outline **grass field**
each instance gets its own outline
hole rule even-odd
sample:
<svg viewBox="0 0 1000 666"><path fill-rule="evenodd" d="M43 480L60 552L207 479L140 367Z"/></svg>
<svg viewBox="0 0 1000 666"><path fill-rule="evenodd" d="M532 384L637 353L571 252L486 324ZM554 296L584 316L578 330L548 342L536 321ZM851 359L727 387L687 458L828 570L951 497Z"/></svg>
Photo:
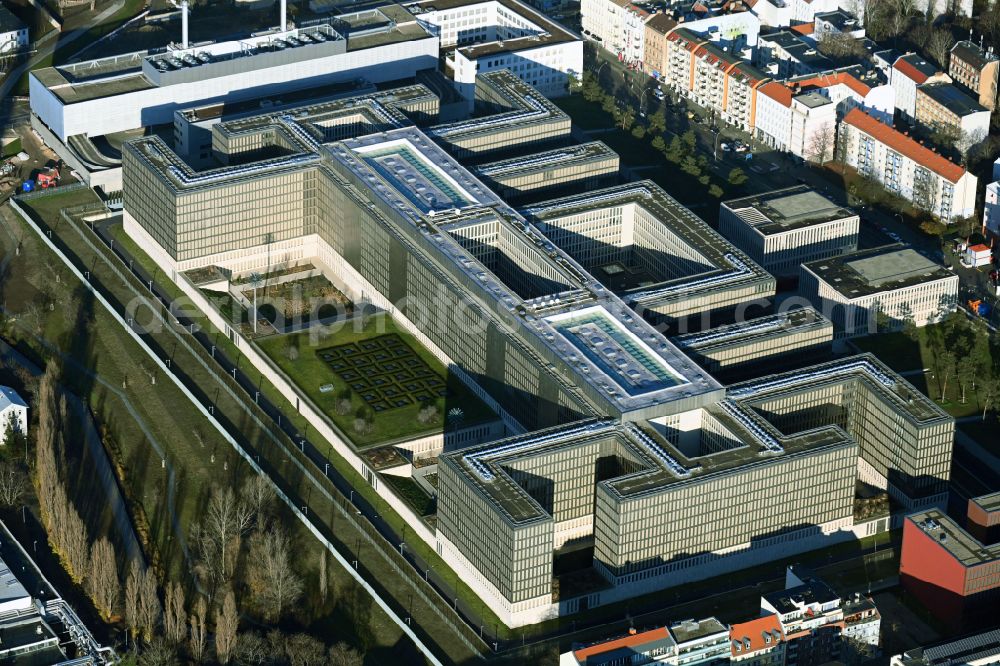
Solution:
<svg viewBox="0 0 1000 666"><path fill-rule="evenodd" d="M363 323L359 317L346 322L324 340L312 341L312 333L306 332L260 339L257 344L296 384L357 446L364 447L404 438L411 438L439 431L445 426L448 411L458 406L464 413L463 424L471 424L496 417L492 411L474 395L425 348L411 336L400 329L388 315L372 317ZM421 423L417 418L421 408L420 399L411 399L407 406L389 408L373 414L373 429L367 433L356 432L353 426L357 408L371 406L362 397L367 391L347 382L321 355L340 346L358 344L375 340L384 335L398 335L415 355L437 376L447 395L433 398L438 407L438 417L431 423ZM351 396L352 410L342 415L335 410L338 392L353 385ZM363 370L358 370L359 380L365 382L365 375L378 374L380 366L390 362L376 359ZM335 388L331 391L321 392L319 388L330 383ZM423 390L403 398L428 394Z"/></svg>
<svg viewBox="0 0 1000 666"><path fill-rule="evenodd" d="M987 370L993 362L988 333L982 326L958 315L958 319L951 320L959 323L958 333L953 333L946 323L932 325L920 328L916 339L912 340L901 332L884 333L851 340L860 350L872 353L894 370L907 373L906 379L956 418L981 414L984 408L983 391ZM953 339L957 334L970 351L968 355L982 359L982 367L979 372L979 381L973 390L970 380L965 382L965 401L962 400L962 384L954 372L949 374L946 382L940 371L939 363L934 351L935 345L952 350L961 349ZM996 411L997 406L993 405L989 411Z"/></svg>

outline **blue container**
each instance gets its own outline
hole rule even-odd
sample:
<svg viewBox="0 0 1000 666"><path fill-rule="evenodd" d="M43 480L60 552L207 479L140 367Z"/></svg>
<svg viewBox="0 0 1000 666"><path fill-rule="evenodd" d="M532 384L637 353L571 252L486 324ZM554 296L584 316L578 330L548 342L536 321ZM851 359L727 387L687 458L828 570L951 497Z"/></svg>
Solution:
<svg viewBox="0 0 1000 666"><path fill-rule="evenodd" d="M26 180L22 186L22 191L27 193L33 191L35 187L35 182L32 180Z"/></svg>

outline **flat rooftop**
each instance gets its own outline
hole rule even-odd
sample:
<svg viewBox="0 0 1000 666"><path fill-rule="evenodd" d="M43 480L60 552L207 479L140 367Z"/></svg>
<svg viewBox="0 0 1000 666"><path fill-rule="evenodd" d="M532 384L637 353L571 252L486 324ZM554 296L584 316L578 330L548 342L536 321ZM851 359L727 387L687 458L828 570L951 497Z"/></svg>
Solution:
<svg viewBox="0 0 1000 666"><path fill-rule="evenodd" d="M753 344L759 341L793 336L811 330L829 329L832 341L832 322L813 308L801 308L790 311L718 327L705 331L686 334L673 338L674 343L678 345L682 350L703 353L707 353L733 347L740 347Z"/></svg>
<svg viewBox="0 0 1000 666"><path fill-rule="evenodd" d="M802 265L850 300L858 298L924 283L955 277L954 273L931 261L912 249L899 244L862 251L838 257L819 260Z"/></svg>
<svg viewBox="0 0 1000 666"><path fill-rule="evenodd" d="M1000 491L991 493L970 499L985 511L989 512L1000 511Z"/></svg>
<svg viewBox="0 0 1000 666"><path fill-rule="evenodd" d="M548 226L556 220L595 211L614 209L632 204L644 209L664 225L664 230L695 250L710 269L697 275L687 275L623 291L621 296L627 303L639 305L686 299L702 293L759 283L763 287L769 286L773 292L774 279L741 251L720 236L700 218L651 181L645 180L548 201L524 208L522 212L545 233Z"/></svg>
<svg viewBox="0 0 1000 666"><path fill-rule="evenodd" d="M927 83L918 87L919 91L960 118L976 113L989 113L988 109L979 104L978 100L973 98L959 90L956 86L946 83Z"/></svg>
<svg viewBox="0 0 1000 666"><path fill-rule="evenodd" d="M912 423L920 425L951 420L950 416L935 403L871 354L861 354L845 360L834 361L807 368L751 380L727 387L727 396L733 400L759 403L779 397L814 391L823 386L850 381L862 380L874 392L892 405L895 412Z"/></svg>
<svg viewBox="0 0 1000 666"><path fill-rule="evenodd" d="M416 16L429 11L440 11L486 4L494 2L533 25L534 34L511 39L490 41L456 48L464 57L474 60L487 56L549 46L553 44L580 41L581 37L573 33L560 24L552 20L534 8L515 0L423 0L405 6Z"/></svg>
<svg viewBox="0 0 1000 666"><path fill-rule="evenodd" d="M937 644L933 646L915 648L907 651L902 656L902 663L906 666L957 666L962 664L979 663L992 663L1000 652L1000 629L995 629L990 631Z"/></svg>
<svg viewBox="0 0 1000 666"><path fill-rule="evenodd" d="M587 164L612 160L618 162L619 156L600 140L532 154L485 164L472 169L477 175L491 178L496 180L537 173L579 164Z"/></svg>
<svg viewBox="0 0 1000 666"><path fill-rule="evenodd" d="M944 513L936 508L907 516L907 520L911 521L920 529L939 544L963 566L968 568L991 564L1000 559L1000 544L984 545Z"/></svg>
<svg viewBox="0 0 1000 666"><path fill-rule="evenodd" d="M382 45L431 37L404 8L393 5L384 9L366 10L357 14L365 17L380 16L381 20L373 20L367 25L358 17L359 28L348 32L349 39L326 23L280 32L262 32L236 40L194 45L187 49L166 50L151 54L144 51L77 63L44 68L33 71L31 75L51 91L66 105L135 92L150 88L212 80L216 78L318 59ZM339 23L350 28L353 14L338 16Z"/></svg>
<svg viewBox="0 0 1000 666"><path fill-rule="evenodd" d="M677 643L682 643L699 639L708 636L724 632L728 635L729 628L714 617L710 617L698 621L690 620L678 622L670 626L670 631Z"/></svg>
<svg viewBox="0 0 1000 666"><path fill-rule="evenodd" d="M764 598L781 614L791 613L799 609L802 605L827 604L836 601L840 598L825 582L815 579L809 579L801 585L790 588L765 594Z"/></svg>
<svg viewBox="0 0 1000 666"><path fill-rule="evenodd" d="M808 187L803 185L754 195L724 202L723 206L733 211L741 219L764 236L837 221L858 216L855 212L838 204Z"/></svg>

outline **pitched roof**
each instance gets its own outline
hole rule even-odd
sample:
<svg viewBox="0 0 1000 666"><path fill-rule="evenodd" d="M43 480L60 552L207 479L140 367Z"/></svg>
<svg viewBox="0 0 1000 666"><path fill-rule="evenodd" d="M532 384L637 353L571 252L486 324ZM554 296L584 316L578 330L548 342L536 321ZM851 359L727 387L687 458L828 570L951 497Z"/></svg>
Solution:
<svg viewBox="0 0 1000 666"><path fill-rule="evenodd" d="M730 630L731 654L735 656L757 651L775 645L783 638L779 616L771 614L746 622L732 625ZM737 650L736 642L740 642L740 649ZM770 642L767 641L766 636L770 636Z"/></svg>
<svg viewBox="0 0 1000 666"><path fill-rule="evenodd" d="M956 43L952 48L950 52L952 57L960 60L980 70L991 62L995 61L999 58L994 54L985 52L982 48L967 39Z"/></svg>
<svg viewBox="0 0 1000 666"><path fill-rule="evenodd" d="M915 54L908 54L897 59L892 67L918 84L924 83L928 78L936 73L936 69L924 60Z"/></svg>
<svg viewBox="0 0 1000 666"><path fill-rule="evenodd" d="M593 645L573 651L574 656L580 664L603 663L606 659L601 657L609 657L618 651L663 642L669 645L675 644L666 627L633 634Z"/></svg>
<svg viewBox="0 0 1000 666"><path fill-rule="evenodd" d="M909 137L856 108L850 111L844 118L843 122L855 127L899 153L919 164L931 170L954 184L967 172L964 168L955 164Z"/></svg>
<svg viewBox="0 0 1000 666"><path fill-rule="evenodd" d="M791 26L790 30L800 35L809 35L814 33L815 29L814 23L804 23L799 25Z"/></svg>
<svg viewBox="0 0 1000 666"><path fill-rule="evenodd" d="M782 104L784 107L790 107L792 99L792 90L783 84L773 81L771 81L760 87L759 92Z"/></svg>
<svg viewBox="0 0 1000 666"><path fill-rule="evenodd" d="M5 410L12 405L22 407L27 407L26 402L22 399L18 393L11 388L6 386L0 386L0 411Z"/></svg>
<svg viewBox="0 0 1000 666"><path fill-rule="evenodd" d="M676 20L664 13L660 12L653 15L646 22L647 28L654 30L660 34L665 35L675 28L678 24Z"/></svg>

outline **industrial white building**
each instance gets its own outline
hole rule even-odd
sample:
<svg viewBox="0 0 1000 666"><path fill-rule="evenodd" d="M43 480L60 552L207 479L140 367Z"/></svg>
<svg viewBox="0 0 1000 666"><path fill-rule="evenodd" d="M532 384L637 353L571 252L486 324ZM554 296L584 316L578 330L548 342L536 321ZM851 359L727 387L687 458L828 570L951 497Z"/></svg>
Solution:
<svg viewBox="0 0 1000 666"><path fill-rule="evenodd" d="M910 318L918 327L935 322L954 309L958 299L959 277L911 249L898 244L803 264L800 271L799 293L813 303L817 310L833 321L835 340L878 333L880 316L889 326L897 327Z"/></svg>
<svg viewBox="0 0 1000 666"><path fill-rule="evenodd" d="M840 125L838 135L838 150L843 161L863 175L876 179L888 190L946 222L974 214L977 194L977 178L962 167L955 164L909 137L858 109L854 109L846 115Z"/></svg>
<svg viewBox="0 0 1000 666"><path fill-rule="evenodd" d="M780 277L797 275L801 263L856 251L859 231L859 216L854 212L839 205L805 186L799 186L723 202L720 208L719 229L722 234L769 272Z"/></svg>
<svg viewBox="0 0 1000 666"><path fill-rule="evenodd" d="M27 434L28 425L27 404L15 390L6 386L0 386L0 445L5 445L9 429L22 434Z"/></svg>
<svg viewBox="0 0 1000 666"><path fill-rule="evenodd" d="M555 97L567 94L569 81L583 75L583 50L582 39L535 9L517 0L424 0L407 6L422 27L439 38L447 73L453 78L460 93L471 103L474 97L476 74L505 68L547 97Z"/></svg>
<svg viewBox="0 0 1000 666"><path fill-rule="evenodd" d="M35 70L28 77L33 126L64 159L88 177L89 184L111 190L120 189L120 153L113 146L144 128L173 122L174 111L206 104L264 98L361 78L377 83L414 77L417 71L436 68L439 54L438 38L426 31L408 11L394 4L377 9L338 16L337 31L327 25L262 34L235 41L205 44L149 55L144 52Z"/></svg>

